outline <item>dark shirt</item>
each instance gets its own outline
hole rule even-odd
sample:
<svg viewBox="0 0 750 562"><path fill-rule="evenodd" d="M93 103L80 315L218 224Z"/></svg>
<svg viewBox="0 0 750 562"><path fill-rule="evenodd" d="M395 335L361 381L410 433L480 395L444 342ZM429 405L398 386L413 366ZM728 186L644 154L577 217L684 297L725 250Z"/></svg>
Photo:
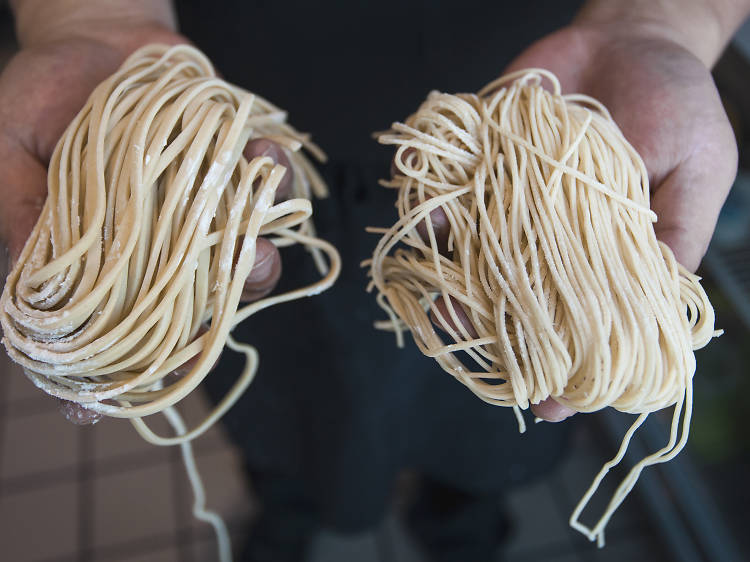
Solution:
<svg viewBox="0 0 750 562"><path fill-rule="evenodd" d="M363 230L367 226L390 226L396 221L393 192L376 186L377 178L388 174L390 154L370 136L412 113L430 90L475 91L500 74L513 57L533 41L566 24L580 3L572 1L517 2L449 2L345 1L332 2L206 1L182 0L176 3L183 32L205 51L226 78L261 95L288 111L292 125L311 134L332 159L321 170L331 189L330 199L315 202L314 218L320 235L337 246L345 263L337 286L322 295L274 307L255 315L235 331L236 336L257 346L261 362L256 380L241 401L226 416L225 423L253 470L267 470L298 476L321 507L329 525L356 530L377 523L385 508L395 474L404 467L416 468L437 479L474 493L497 493L546 470L564 447L566 428L562 425L529 423L529 432L520 436L511 409L488 406L418 351L408 337L406 349L396 348L394 335L374 330L372 323L384 315L365 291L365 271L358 265L371 254L377 239ZM301 249L283 250L284 273L278 290L299 286L317 275L307 254ZM208 390L217 400L239 370L239 358L226 351L219 369L206 379Z"/></svg>

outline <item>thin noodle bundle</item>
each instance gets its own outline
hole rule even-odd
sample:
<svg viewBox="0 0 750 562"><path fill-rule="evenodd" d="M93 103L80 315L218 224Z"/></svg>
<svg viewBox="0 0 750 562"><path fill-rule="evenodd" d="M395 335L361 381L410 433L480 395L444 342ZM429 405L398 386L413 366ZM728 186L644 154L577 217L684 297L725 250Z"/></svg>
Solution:
<svg viewBox="0 0 750 562"><path fill-rule="evenodd" d="M0 316L8 355L22 365L28 377L45 392L108 416L131 418L140 435L154 444L168 445L181 443L196 492L196 513L211 521L204 511L194 464L190 465L189 441L207 430L239 397L255 375L258 354L252 347L234 341L229 333L240 322L265 307L322 292L333 284L341 265L334 247L314 236L310 195L326 196L326 187L300 149L304 147L320 159L324 156L307 138L285 123L286 114L259 97L217 78L208 58L192 47L151 45L133 54L115 74L100 84L58 142L49 167L47 200L32 234L6 282L0 303ZM257 237L263 235L279 247L303 243L312 253L323 278L312 285L261 300L238 309L244 282L254 266ZM230 391L203 422L189 432L171 407L198 386L211 369L225 345L246 355L246 367ZM286 170L266 156L247 161L242 153L247 141L263 136L285 147L294 174L293 198L276 204L273 197ZM153 433L140 417L164 411L178 435L166 438ZM187 374L180 378L166 376L192 358L197 358ZM207 332L200 332L204 322L211 322ZM229 557L226 543L221 559Z"/></svg>
<svg viewBox="0 0 750 562"><path fill-rule="evenodd" d="M648 175L641 158L628 143L602 104L584 95L562 95L556 77L545 70L526 70L502 77L475 95L432 93L415 114L379 137L380 143L397 146L395 164L399 173L383 185L397 189L399 221L390 229L370 229L383 235L366 265L389 321L376 323L378 327L395 331L400 345L408 328L420 349L487 403L513 407L523 430L521 411L550 397L577 412L592 412L607 407L640 415L626 436L616 458L605 466L571 517L572 526L602 544L604 527L645 466L669 460L681 450L687 439L692 403L693 350L704 346L714 335L714 312L697 278L677 263L671 250L656 239L653 226L656 216L650 209ZM580 523L578 517L606 472L621 460L631 437L648 413L674 405L672 432L668 446L638 463L621 484L605 512L592 529ZM450 229L447 252L440 253L433 223L435 209L442 209ZM446 342L429 319L432 313L450 336ZM461 321L462 312L474 328L475 335ZM543 77L552 82L552 92L542 87ZM419 223L425 226L426 239L416 230ZM435 302L442 296L443 310Z"/></svg>

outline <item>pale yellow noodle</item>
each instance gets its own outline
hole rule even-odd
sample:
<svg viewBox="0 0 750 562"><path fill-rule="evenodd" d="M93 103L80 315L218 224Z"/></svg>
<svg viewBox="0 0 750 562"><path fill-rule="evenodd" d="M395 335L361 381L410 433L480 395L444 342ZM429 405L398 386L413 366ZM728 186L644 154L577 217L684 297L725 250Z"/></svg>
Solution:
<svg viewBox="0 0 750 562"><path fill-rule="evenodd" d="M582 95L562 95L555 75L534 68L503 76L476 94L431 93L416 113L379 136L380 143L396 146L397 175L382 184L397 191L398 222L390 229L371 229L383 235L367 265L380 304L391 320L375 323L378 328L395 331L401 345L402 332L409 329L418 347L487 403L514 407L522 431L526 428L520 411L551 397L573 410L590 413L608 406L640 416L626 436L619 454L603 468L571 517L571 526L603 543L604 527L646 466L669 460L681 450L687 439L692 401L693 352L714 337L714 312L697 278L677 263L670 249L656 239L650 207L648 176L642 160L598 101ZM579 516L608 470L622 459L630 439L648 413L671 406L676 409L668 446L638 463L629 473L598 522L590 528L579 522ZM450 226L447 255L440 255L431 213L441 208ZM459 303L477 333L474 338L462 323L454 303ZM431 313L449 336L447 341L432 323ZM449 319L434 304L439 296L443 298ZM427 240L416 230L418 223L425 224ZM544 78L552 84L552 91L541 86Z"/></svg>
<svg viewBox="0 0 750 562"><path fill-rule="evenodd" d="M221 560L227 560L230 553L221 522L203 510L201 489L187 442L207 430L236 401L255 375L258 355L252 347L232 341L229 333L238 323L259 310L278 303L316 294L330 287L340 271L339 255L331 245L315 237L310 198L326 195L326 186L300 149L305 146L317 158L324 158L319 149L285 122L286 114L260 97L219 79L207 58L193 47L152 45L135 52L112 77L100 83L58 142L49 166L48 198L31 236L6 281L0 304L0 313L6 350L37 386L49 394L108 416L130 418L142 437L158 445L181 444L196 495L196 512L214 524L221 543ZM311 285L239 308L243 286L254 265L257 237L263 235L279 246L302 244L312 252L322 278ZM201 383L226 345L246 356L245 368L228 394L196 429L187 430L172 407ZM242 152L249 139L268 138L284 147L294 173L291 199L275 204L274 196L286 169L264 156L247 161ZM141 417L164 411L177 435L164 438L153 433ZM196 362L183 377L167 376L193 357Z"/></svg>

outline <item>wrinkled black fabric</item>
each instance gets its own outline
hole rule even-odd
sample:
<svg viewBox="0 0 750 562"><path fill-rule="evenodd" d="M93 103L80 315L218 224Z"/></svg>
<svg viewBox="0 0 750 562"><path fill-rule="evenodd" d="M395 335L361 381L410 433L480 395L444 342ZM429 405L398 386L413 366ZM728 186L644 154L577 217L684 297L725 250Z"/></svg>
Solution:
<svg viewBox="0 0 750 562"><path fill-rule="evenodd" d="M458 6L444 2L204 2L184 0L177 3L182 31L204 50L227 79L257 92L290 112L290 121L300 130L310 131L332 160L320 168L332 191L329 199L315 202L315 221L320 236L335 244L343 256L343 270L337 285L327 293L257 313L235 331L235 336L258 347L261 361L256 381L224 421L254 471L269 471L296 477L317 504L327 525L354 532L376 524L385 510L396 472L408 466L474 495L499 494L546 471L562 454L570 424L534 424L528 414L529 432L520 436L511 409L488 406L419 352L408 337L406 349L396 349L394 335L376 331L371 324L385 316L365 290L367 280L359 262L370 255L378 238L363 231L365 226L390 226L396 221L393 192L377 186L377 179L388 174L390 154L370 136L412 113L430 90L474 91L500 74L509 61L532 41L567 23L579 2L461 2ZM311 261L303 248L282 249L284 271L278 291L298 286L317 278ZM241 358L226 351L218 370L207 377L206 386L216 401L228 387L241 366Z"/></svg>

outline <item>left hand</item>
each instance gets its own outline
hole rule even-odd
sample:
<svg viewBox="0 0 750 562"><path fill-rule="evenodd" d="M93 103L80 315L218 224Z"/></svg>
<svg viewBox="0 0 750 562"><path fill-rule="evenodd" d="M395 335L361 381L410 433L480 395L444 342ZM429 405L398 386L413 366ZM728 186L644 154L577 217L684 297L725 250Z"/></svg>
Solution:
<svg viewBox="0 0 750 562"><path fill-rule="evenodd" d="M11 263L17 260L37 220L47 193L47 167L59 138L97 84L113 72L134 49L149 43L179 44L187 40L170 29L149 25L118 28L116 24L106 35L108 41L84 36L83 32L67 38L58 37L51 43L42 42L26 46L12 59L0 75L0 158L3 163L3 176L0 183L0 247L7 245ZM280 255L275 244L260 236L257 240L255 264L243 287L242 300L248 302L260 299L272 291L280 277L282 268ZM260 156L267 156L288 169L277 190L277 201L290 197L293 177L289 161L280 145L267 139L257 138L247 144L243 154L248 160ZM92 423L99 418L98 414L71 402L61 402L61 411L68 420L80 424ZM194 361L179 368L188 372ZM101 22L94 29L101 34L103 30Z"/></svg>

